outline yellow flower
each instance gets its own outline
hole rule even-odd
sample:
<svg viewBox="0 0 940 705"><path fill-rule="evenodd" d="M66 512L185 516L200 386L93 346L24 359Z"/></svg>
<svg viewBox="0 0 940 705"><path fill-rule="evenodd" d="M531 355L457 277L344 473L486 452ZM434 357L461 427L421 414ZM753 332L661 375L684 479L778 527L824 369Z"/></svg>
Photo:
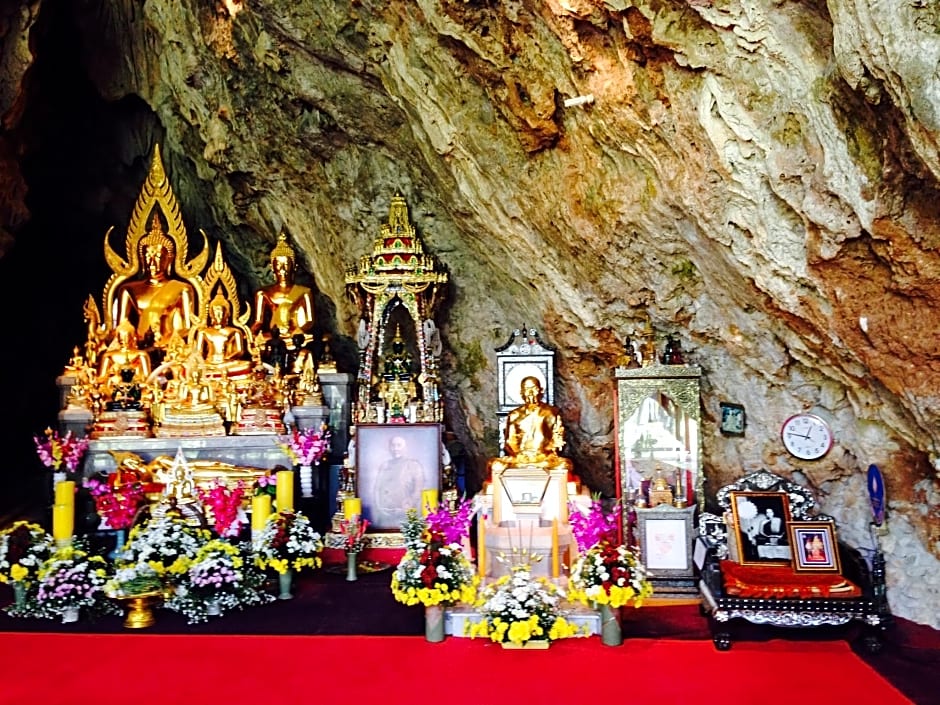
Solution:
<svg viewBox="0 0 940 705"><path fill-rule="evenodd" d="M13 581L19 581L24 579L28 575L29 569L19 564L14 564L10 571L10 576Z"/></svg>

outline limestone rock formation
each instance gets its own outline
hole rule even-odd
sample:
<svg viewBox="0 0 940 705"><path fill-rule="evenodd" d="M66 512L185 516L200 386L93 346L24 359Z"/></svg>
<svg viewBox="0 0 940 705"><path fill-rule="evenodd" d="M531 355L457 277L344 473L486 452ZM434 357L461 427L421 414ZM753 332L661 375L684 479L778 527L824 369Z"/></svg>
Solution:
<svg viewBox="0 0 940 705"><path fill-rule="evenodd" d="M452 298L443 326L448 423L481 461L496 449L494 348L520 323L534 325L559 352L558 398L569 429L570 453L592 487L613 493L612 369L627 336L649 315L659 335L676 334L691 361L703 366L706 470L711 491L755 465L800 478L818 490L822 511L838 516L843 540L871 549L864 472L871 462L883 468L890 502L887 530L889 597L895 613L940 628L940 313L940 79L940 9L925 0L640 0L455 0L215 1L116 0L78 4L72 11L43 2L38 13L66 13L77 37L73 56L111 121L110 149L98 151L103 163L131 164L160 139L190 224L226 242L244 276L259 282L266 253L283 227L297 242L339 336L354 336L355 313L343 293L343 269L368 249L394 192L403 192L426 245L451 272ZM22 64L29 22L6 23L3 172L6 183L16 182L19 163L4 154L46 150L19 119L37 88ZM784 454L778 434L783 419L806 409L831 421L837 445L824 459L806 464ZM715 422L723 399L746 406L749 425L745 437L722 437ZM22 191L4 189L4 212L23 213ZM37 40L33 44L36 64L63 47ZM122 190L102 176L100 187L120 197ZM101 230L81 234L98 244Z"/></svg>

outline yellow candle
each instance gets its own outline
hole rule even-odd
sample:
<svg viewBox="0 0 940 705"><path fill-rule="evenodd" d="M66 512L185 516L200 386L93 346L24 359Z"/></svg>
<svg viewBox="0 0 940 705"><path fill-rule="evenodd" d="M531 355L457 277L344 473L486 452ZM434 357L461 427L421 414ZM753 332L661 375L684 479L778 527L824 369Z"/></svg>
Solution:
<svg viewBox="0 0 940 705"><path fill-rule="evenodd" d="M552 544L551 548L552 568L552 577L557 579L560 573L559 556L558 520L555 518L552 522Z"/></svg>
<svg viewBox="0 0 940 705"><path fill-rule="evenodd" d="M294 506L293 500L294 488L294 473L290 469L276 472L276 503L278 511L292 510Z"/></svg>
<svg viewBox="0 0 940 705"><path fill-rule="evenodd" d="M64 543L72 538L74 526L74 502L67 504L55 504L53 507L53 538L60 543Z"/></svg>
<svg viewBox="0 0 940 705"><path fill-rule="evenodd" d="M421 506L422 516L426 516L431 512L437 509L438 503L438 490L434 489L424 489L421 494Z"/></svg>
<svg viewBox="0 0 940 705"><path fill-rule="evenodd" d="M344 518L347 520L360 516L362 511L361 499L357 497L343 499L343 506Z"/></svg>
<svg viewBox="0 0 940 705"><path fill-rule="evenodd" d="M478 539L478 549L477 554L478 570L480 578L484 578L486 571L486 556L485 531L486 516L481 512L478 516L478 523L477 527Z"/></svg>
<svg viewBox="0 0 940 705"><path fill-rule="evenodd" d="M54 504L70 504L74 505L75 487L75 481L61 481L55 484L55 499Z"/></svg>
<svg viewBox="0 0 940 705"><path fill-rule="evenodd" d="M271 513L271 498L270 494L264 493L265 494L255 495L252 499L252 521L251 525L252 531L262 531L267 520Z"/></svg>

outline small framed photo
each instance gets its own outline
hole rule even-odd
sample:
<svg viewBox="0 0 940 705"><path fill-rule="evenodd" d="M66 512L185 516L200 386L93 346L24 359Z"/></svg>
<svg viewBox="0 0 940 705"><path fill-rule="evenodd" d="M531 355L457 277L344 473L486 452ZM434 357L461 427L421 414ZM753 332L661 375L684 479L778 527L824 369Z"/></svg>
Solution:
<svg viewBox="0 0 940 705"><path fill-rule="evenodd" d="M745 408L741 405L728 402L720 402L719 406L721 411L720 424L720 430L722 434L732 436L741 436L745 434L746 421Z"/></svg>
<svg viewBox="0 0 940 705"><path fill-rule="evenodd" d="M836 541L834 524L829 521L806 521L802 522L791 522L789 526L789 537L793 552L793 568L795 572L841 573L841 569Z"/></svg>
<svg viewBox="0 0 940 705"><path fill-rule="evenodd" d="M789 540L788 528L791 519L788 495L782 492L730 492L730 498L736 532L739 562L743 564L760 565L791 565L791 548Z"/></svg>
<svg viewBox="0 0 940 705"><path fill-rule="evenodd" d="M636 508L637 522L641 559L645 567L649 569L655 577L664 579L689 578L694 576L691 553L693 535L692 516L695 508L679 509L668 507L658 507L649 509Z"/></svg>
<svg viewBox="0 0 940 705"><path fill-rule="evenodd" d="M356 456L357 492L362 504L362 516L370 521L370 529L379 532L398 532L409 508L420 509L423 490L441 490L441 424L363 424L356 427Z"/></svg>

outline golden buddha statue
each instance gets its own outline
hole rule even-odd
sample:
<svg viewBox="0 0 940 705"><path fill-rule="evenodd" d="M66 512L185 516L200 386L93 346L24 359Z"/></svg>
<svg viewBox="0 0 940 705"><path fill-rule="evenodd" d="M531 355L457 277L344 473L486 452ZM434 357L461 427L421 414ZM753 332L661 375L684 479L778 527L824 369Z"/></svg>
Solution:
<svg viewBox="0 0 940 705"><path fill-rule="evenodd" d="M222 416L216 409L215 390L204 375L202 365L195 364L190 360L181 368L178 362L171 363L173 367L167 368L163 365L156 371L171 371L157 402L152 403L151 412L155 426L154 435L161 437L224 436L225 430Z"/></svg>
<svg viewBox="0 0 940 705"><path fill-rule="evenodd" d="M307 342L314 325L314 314L311 288L294 283L296 260L295 252L287 242L286 236L282 233L270 257L271 266L275 279L275 283L256 292L254 320L252 326L252 333L263 333L263 340L270 340L274 328L289 350L294 348L293 335L302 334Z"/></svg>
<svg viewBox="0 0 940 705"><path fill-rule="evenodd" d="M130 381L145 381L150 373L150 359L147 353L138 348L133 326L125 320L116 328L113 340L100 357L99 361L98 376L99 383L111 386L126 375L125 370L134 371Z"/></svg>
<svg viewBox="0 0 940 705"><path fill-rule="evenodd" d="M185 336L193 323L197 295L191 282L172 277L172 268L176 247L173 239L165 234L159 216L154 212L150 230L139 242L140 273L138 277L121 283L115 293L115 325L128 320L134 327L138 342L145 343L145 347L163 347L167 339L176 331Z"/></svg>
<svg viewBox="0 0 940 705"><path fill-rule="evenodd" d="M304 362L302 368L297 376L295 388L293 394L293 401L296 406L323 406L324 402L322 391L313 362L312 354L304 357Z"/></svg>
<svg viewBox="0 0 940 705"><path fill-rule="evenodd" d="M196 331L195 348L204 357L206 372L211 376L224 374L231 378L238 377L249 373L251 369L251 361L243 359L246 353L245 333L239 328L230 324L231 306L225 297L219 292L208 304L208 323Z"/></svg>
<svg viewBox="0 0 940 705"><path fill-rule="evenodd" d="M542 388L538 379L530 376L521 381L521 394L524 404L510 411L507 418L505 446L506 456L491 459L487 464L488 474L499 473L511 467L537 467L549 470L564 467L570 480L574 471L571 460L558 455L558 451L564 446L564 430L558 409L542 401Z"/></svg>

